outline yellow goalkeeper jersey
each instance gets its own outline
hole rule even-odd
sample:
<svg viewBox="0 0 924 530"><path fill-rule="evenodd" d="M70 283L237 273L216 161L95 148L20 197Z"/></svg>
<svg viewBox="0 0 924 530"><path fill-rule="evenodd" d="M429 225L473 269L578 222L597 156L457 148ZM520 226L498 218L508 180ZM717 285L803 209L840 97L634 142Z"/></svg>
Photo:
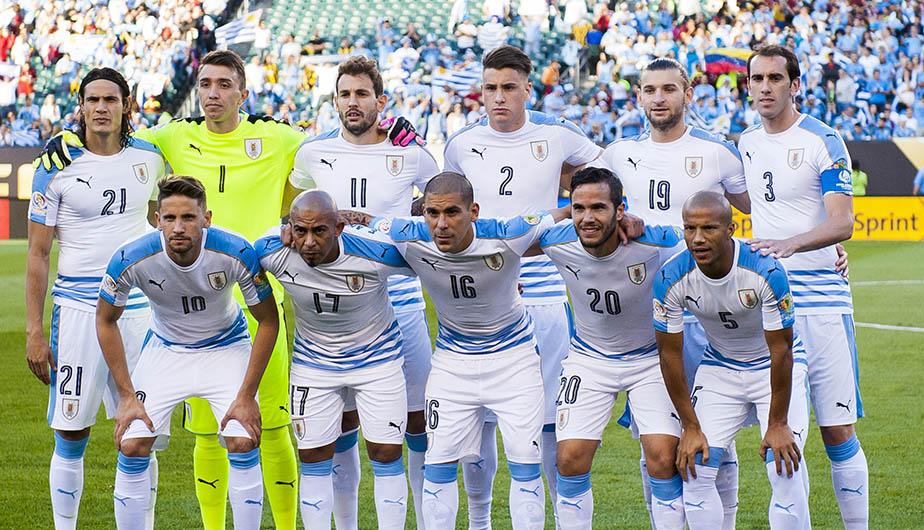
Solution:
<svg viewBox="0 0 924 530"><path fill-rule="evenodd" d="M203 118L176 119L156 127L135 132L134 136L155 144L162 152L175 174L191 176L203 182L206 190L208 208L213 212L212 223L233 231L252 241L264 235L269 228L279 224L286 182L293 166L294 156L305 135L287 124L268 117L242 114L240 123L234 131L222 135L209 131ZM283 291L279 283L272 279L273 290L277 301L282 301ZM236 288L239 302L244 301Z"/></svg>

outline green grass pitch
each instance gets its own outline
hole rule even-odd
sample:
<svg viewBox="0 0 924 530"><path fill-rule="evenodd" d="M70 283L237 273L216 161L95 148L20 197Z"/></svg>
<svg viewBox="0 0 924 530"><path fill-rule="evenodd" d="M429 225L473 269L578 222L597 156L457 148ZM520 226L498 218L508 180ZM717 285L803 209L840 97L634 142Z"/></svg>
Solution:
<svg viewBox="0 0 924 530"><path fill-rule="evenodd" d="M924 409L921 405L921 385L924 380L924 365L917 356L924 353L924 333L861 327L857 329L861 366L861 385L868 418L859 423L859 434L870 464L871 529L924 529L924 466L919 450L924 430ZM0 443L0 529L52 528L47 476L53 441L44 419L48 392L30 373L24 359L24 297L25 243L17 242L0 243L0 350L5 368L0 374L0 423L3 437ZM859 242L848 244L857 322L923 328L924 322L924 243ZM638 470L639 447L624 429L611 425L593 466L596 528L645 528L647 523ZM194 493L191 461L192 437L180 428L175 414L171 447L160 455L160 486L157 504L157 528L184 529L201 527ZM80 529L114 528L112 493L115 457L111 423L101 417L94 430L86 459L84 492L80 514ZM769 488L757 450L760 439L755 427L738 435L740 466L740 502L738 529L766 528ZM817 429L811 431L806 452L811 479L811 515L815 529L842 528L832 489L827 461ZM508 477L502 455L494 496L494 529L510 528L507 512ZM363 529L375 528L371 470L364 456L360 524ZM264 517L264 528L273 528L268 509ZM464 528L464 494L462 502L459 528ZM914 280L892 284L870 283L895 280ZM413 510L409 510L408 529L413 527ZM554 528L549 514L546 528Z"/></svg>

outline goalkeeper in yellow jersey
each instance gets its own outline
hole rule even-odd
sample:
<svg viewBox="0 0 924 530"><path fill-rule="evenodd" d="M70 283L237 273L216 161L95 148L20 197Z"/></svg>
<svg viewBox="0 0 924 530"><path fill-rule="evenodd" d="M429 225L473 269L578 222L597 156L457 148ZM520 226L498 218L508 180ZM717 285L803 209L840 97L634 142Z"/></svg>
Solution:
<svg viewBox="0 0 924 530"><path fill-rule="evenodd" d="M247 97L244 65L237 53L222 50L209 53L202 59L197 78L197 91L203 117L178 119L157 127L136 132L135 136L155 144L163 153L175 173L195 176L205 185L215 224L238 233L250 241L256 241L288 211L288 203L295 194L287 183L297 149L307 136L285 123L266 117L241 113L240 107ZM259 394L263 431L260 445L265 486L276 528L294 530L298 503L296 458L288 428L290 423L288 378L289 359L285 325L281 325L275 348L260 385ZM186 402L183 420L185 428L196 435L194 455L194 474L204 527L208 530L225 528L228 468L227 451L219 444L217 423L207 403L199 398ZM40 157L40 164L63 167L69 164L67 146L79 142L74 135L66 132L51 139ZM419 140L413 128L400 117L390 128L389 137L395 145L406 145ZM283 291L278 282L270 278L282 322ZM245 304L239 290L235 288L238 301L242 305L253 335L256 325Z"/></svg>

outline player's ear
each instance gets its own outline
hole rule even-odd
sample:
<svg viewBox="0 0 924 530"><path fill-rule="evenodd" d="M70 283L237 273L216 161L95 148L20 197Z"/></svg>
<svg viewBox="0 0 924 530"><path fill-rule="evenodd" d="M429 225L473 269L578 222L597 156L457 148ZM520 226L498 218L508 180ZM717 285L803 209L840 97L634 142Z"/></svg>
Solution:
<svg viewBox="0 0 924 530"><path fill-rule="evenodd" d="M154 214L154 225L158 231L163 229L160 225L161 221L161 217L160 213L158 209L155 209Z"/></svg>
<svg viewBox="0 0 924 530"><path fill-rule="evenodd" d="M801 87L801 78L797 78L792 80L790 86L790 94L794 99L799 92Z"/></svg>
<svg viewBox="0 0 924 530"><path fill-rule="evenodd" d="M211 226L212 215L212 211L210 210L206 210L204 214L205 219L205 223L204 227L207 228Z"/></svg>
<svg viewBox="0 0 924 530"><path fill-rule="evenodd" d="M335 226L335 230L336 238L340 236L345 226L345 222L340 217L339 219Z"/></svg>
<svg viewBox="0 0 924 530"><path fill-rule="evenodd" d="M243 88L241 92L241 96L239 100L238 107L241 107L248 98L249 94L249 90L245 88Z"/></svg>
<svg viewBox="0 0 924 530"><path fill-rule="evenodd" d="M616 221L620 221L624 218L625 214L625 204L624 202L620 202L617 207L616 210Z"/></svg>
<svg viewBox="0 0 924 530"><path fill-rule="evenodd" d="M734 237L734 236L738 229L738 223L734 220L729 224L728 228L729 238Z"/></svg>
<svg viewBox="0 0 924 530"><path fill-rule="evenodd" d="M477 220L479 216L480 208L479 204L477 202L473 202L470 207L471 221L473 222Z"/></svg>
<svg viewBox="0 0 924 530"><path fill-rule="evenodd" d="M388 96L384 93L377 97L377 109L379 113L383 112L388 101Z"/></svg>

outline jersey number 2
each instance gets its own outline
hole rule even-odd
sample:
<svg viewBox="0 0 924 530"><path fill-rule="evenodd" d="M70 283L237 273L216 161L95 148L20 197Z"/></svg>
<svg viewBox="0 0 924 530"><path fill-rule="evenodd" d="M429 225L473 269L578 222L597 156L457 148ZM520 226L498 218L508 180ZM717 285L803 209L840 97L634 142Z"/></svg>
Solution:
<svg viewBox="0 0 924 530"><path fill-rule="evenodd" d="M500 171L502 175L505 175L505 177L501 184L499 188L499 195L504 196L512 196L512 191L506 189L512 180L513 176L513 168L510 166L503 166Z"/></svg>

